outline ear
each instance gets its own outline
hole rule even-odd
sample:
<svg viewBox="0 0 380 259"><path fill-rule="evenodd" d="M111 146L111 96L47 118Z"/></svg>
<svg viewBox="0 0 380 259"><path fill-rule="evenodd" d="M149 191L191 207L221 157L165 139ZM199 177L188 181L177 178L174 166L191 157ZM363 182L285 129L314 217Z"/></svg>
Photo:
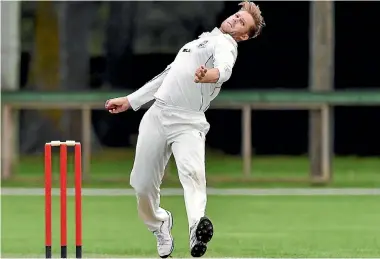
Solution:
<svg viewBox="0 0 380 259"><path fill-rule="evenodd" d="M248 34L245 34L241 36L241 40L244 41L249 39L249 38Z"/></svg>

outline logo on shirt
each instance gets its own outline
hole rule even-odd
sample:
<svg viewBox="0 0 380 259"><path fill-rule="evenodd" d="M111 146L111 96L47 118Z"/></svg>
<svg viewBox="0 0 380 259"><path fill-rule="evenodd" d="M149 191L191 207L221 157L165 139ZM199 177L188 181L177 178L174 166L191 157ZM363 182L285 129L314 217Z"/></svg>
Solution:
<svg viewBox="0 0 380 259"><path fill-rule="evenodd" d="M199 48L204 48L208 42L208 40L206 40L204 41L197 46Z"/></svg>
<svg viewBox="0 0 380 259"><path fill-rule="evenodd" d="M191 50L186 48L181 51L183 52L191 52Z"/></svg>

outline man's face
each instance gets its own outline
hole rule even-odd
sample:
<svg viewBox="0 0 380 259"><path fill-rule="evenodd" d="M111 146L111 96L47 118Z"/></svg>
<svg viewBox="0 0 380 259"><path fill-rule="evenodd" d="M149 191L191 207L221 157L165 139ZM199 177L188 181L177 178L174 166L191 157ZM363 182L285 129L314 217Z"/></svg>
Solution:
<svg viewBox="0 0 380 259"><path fill-rule="evenodd" d="M247 11L240 11L228 17L221 25L221 28L224 32L229 34L238 41L243 41L248 39L249 38L248 33L249 29L253 26L255 25L253 18Z"/></svg>

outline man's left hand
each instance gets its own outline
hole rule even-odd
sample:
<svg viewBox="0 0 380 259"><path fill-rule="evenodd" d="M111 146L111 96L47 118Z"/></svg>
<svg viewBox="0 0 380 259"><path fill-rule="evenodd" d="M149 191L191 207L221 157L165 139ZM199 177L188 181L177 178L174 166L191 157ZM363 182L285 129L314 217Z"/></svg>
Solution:
<svg viewBox="0 0 380 259"><path fill-rule="evenodd" d="M207 72L207 68L206 67L202 65L203 66L201 66L197 69L195 73L195 77L194 81L197 83L202 82L202 80L205 76Z"/></svg>

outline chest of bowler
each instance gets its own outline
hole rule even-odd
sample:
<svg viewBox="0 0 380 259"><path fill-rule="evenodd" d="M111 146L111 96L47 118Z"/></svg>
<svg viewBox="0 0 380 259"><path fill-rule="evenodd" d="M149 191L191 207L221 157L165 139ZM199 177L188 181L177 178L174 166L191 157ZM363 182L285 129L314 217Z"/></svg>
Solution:
<svg viewBox="0 0 380 259"><path fill-rule="evenodd" d="M203 65L207 68L214 68L213 62L214 48L215 39L212 37L208 37L206 38L200 38L196 40L190 42L183 46L178 53L178 61L183 62L193 68L197 69L199 66Z"/></svg>
<svg viewBox="0 0 380 259"><path fill-rule="evenodd" d="M215 44L218 37L212 36L207 37L202 37L188 43L182 47L178 53L178 61L183 62L190 71L194 71L202 65L209 69L214 68L214 64ZM202 102L207 101L208 103L216 97L220 93L221 84L215 83L205 83L198 85L201 89L202 93ZM209 103L206 108L207 109L209 107Z"/></svg>

